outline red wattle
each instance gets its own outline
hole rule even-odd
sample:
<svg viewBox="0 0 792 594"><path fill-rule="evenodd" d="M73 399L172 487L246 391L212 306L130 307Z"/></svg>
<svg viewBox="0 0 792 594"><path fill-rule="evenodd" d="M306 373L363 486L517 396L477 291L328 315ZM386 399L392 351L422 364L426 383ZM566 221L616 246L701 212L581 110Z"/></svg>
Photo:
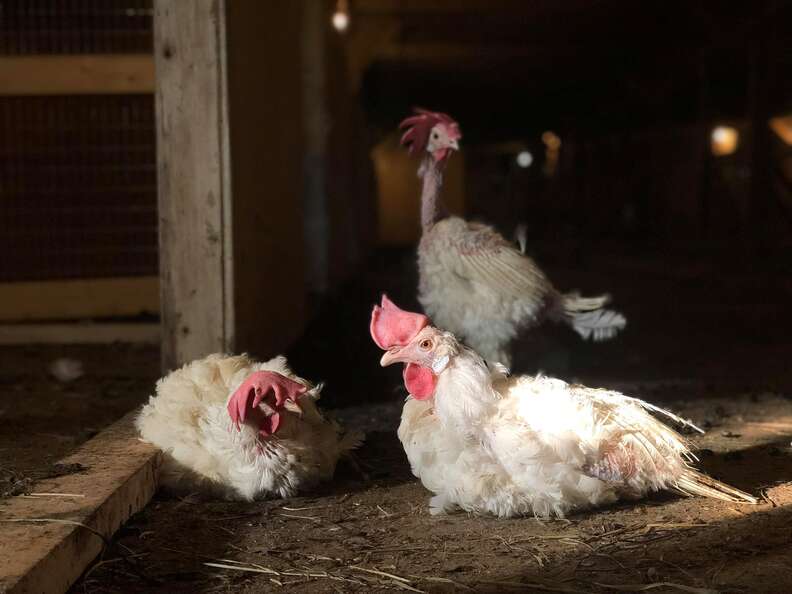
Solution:
<svg viewBox="0 0 792 594"><path fill-rule="evenodd" d="M434 393L436 386L437 378L429 368L418 365L414 363L409 363L405 365L403 372L403 379L409 393L418 400L425 400L431 397Z"/></svg>
<svg viewBox="0 0 792 594"><path fill-rule="evenodd" d="M433 154L436 162L444 162L447 157L451 149L446 148L436 149Z"/></svg>

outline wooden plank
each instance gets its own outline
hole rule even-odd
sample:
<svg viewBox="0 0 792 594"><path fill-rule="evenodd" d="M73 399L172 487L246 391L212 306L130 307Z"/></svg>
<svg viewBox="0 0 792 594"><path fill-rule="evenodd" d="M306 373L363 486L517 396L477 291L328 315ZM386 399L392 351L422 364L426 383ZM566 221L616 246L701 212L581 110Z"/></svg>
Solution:
<svg viewBox="0 0 792 594"><path fill-rule="evenodd" d="M6 283L0 284L0 321L48 320L124 316L136 315L144 312L155 313L159 310L159 281L157 277L123 277L117 278L82 279L54 281Z"/></svg>
<svg viewBox="0 0 792 594"><path fill-rule="evenodd" d="M22 324L0 324L0 344L10 345L19 344L109 344L118 342L129 343L158 344L160 340L161 334L160 325L156 323L73 323L51 324L24 323Z"/></svg>
<svg viewBox="0 0 792 594"><path fill-rule="evenodd" d="M120 94L152 93L155 87L154 60L150 54L83 54L79 55L52 55L6 56L0 57L0 95L10 96L43 95Z"/></svg>
<svg viewBox="0 0 792 594"><path fill-rule="evenodd" d="M225 65L225 0L156 0L154 21L154 48L157 78L156 105L157 122L160 266L163 337L162 353L164 369L172 369L184 362L218 351L229 351L232 343L233 313L230 291L232 286L230 183Z"/></svg>
<svg viewBox="0 0 792 594"><path fill-rule="evenodd" d="M282 350L301 333L305 319L304 229L301 193L303 168L301 78L299 63L302 2L275 2L265 12L254 2L158 0L155 5L155 58L157 70L157 114L161 292L163 332L163 367L169 369L216 351L250 351L264 357Z"/></svg>
<svg viewBox="0 0 792 594"><path fill-rule="evenodd" d="M377 0L356 0L352 16L353 20L359 15L365 17L373 15L392 14L416 14L420 15L433 14L453 14L473 12L486 12L490 13L505 12L516 14L537 13L540 8L534 3L525 2L525 0ZM548 4L553 7L553 2Z"/></svg>
<svg viewBox="0 0 792 594"><path fill-rule="evenodd" d="M0 592L11 594L45 594L66 592L102 549L105 542L128 518L146 505L156 491L156 478L160 457L156 449L138 439L133 423L134 413L129 414L78 449L75 453L60 462L65 465L81 464L86 470L59 477L40 481L34 485L33 493L55 493L80 495L76 497L43 496L35 498L16 497L0 501ZM31 519L48 519L57 521L30 522Z"/></svg>

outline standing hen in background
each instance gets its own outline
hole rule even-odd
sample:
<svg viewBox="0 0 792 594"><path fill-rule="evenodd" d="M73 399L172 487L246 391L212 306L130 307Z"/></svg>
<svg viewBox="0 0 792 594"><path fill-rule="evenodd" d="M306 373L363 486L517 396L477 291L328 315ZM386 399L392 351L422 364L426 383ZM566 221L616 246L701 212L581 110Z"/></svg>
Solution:
<svg viewBox="0 0 792 594"><path fill-rule="evenodd" d="M612 391L585 387L542 376L508 376L501 365L491 371L480 356L457 341L453 334L433 327L424 315L403 311L383 296L381 306L374 306L369 330L375 343L385 351L380 364L404 363L403 381L410 395L405 403L398 433L414 473L434 495L429 506L435 515L456 509L505 517L524 515L564 517L567 513L667 489L687 495L699 495L731 502L757 504L757 498L701 473L691 465L695 458L687 441L649 412L692 427L691 423L644 401Z"/></svg>
<svg viewBox="0 0 792 594"><path fill-rule="evenodd" d="M284 356L262 363L254 362L246 356L230 356L215 354L188 364L160 380L157 385L157 395L150 398L135 422L143 439L162 449L165 455L160 477L161 484L175 491L199 491L229 499L253 500L270 496L288 497L332 477L338 459L361 443L362 435L354 432L344 433L336 423L324 418L316 405L321 389L296 376L288 367Z"/></svg>
<svg viewBox="0 0 792 594"><path fill-rule="evenodd" d="M626 319L620 313L602 308L610 301L608 295L586 298L574 293L563 294L557 291L532 259L526 256L492 227L447 214L440 198L444 168L452 151L457 150L461 134L459 125L446 114L416 109L417 114L404 120L399 127L407 129L400 142L409 146L410 154L424 154L418 173L422 180L421 211L422 235L418 249L419 283L419 300L428 315L440 326L456 334L489 361L511 365L511 342L522 332L548 319L566 322L584 339L607 340L626 326Z"/></svg>

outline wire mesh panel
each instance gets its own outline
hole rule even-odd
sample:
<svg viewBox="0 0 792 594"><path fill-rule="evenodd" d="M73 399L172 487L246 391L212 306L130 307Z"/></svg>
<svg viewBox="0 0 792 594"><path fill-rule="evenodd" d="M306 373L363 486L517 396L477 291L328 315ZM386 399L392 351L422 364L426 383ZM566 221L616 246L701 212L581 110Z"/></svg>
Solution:
<svg viewBox="0 0 792 594"><path fill-rule="evenodd" d="M0 254L0 282L33 280L148 275L157 273L155 147L153 99L150 95L97 95L93 96L52 96L0 97ZM152 0L0 0L0 55L151 53L152 49Z"/></svg>
<svg viewBox="0 0 792 594"><path fill-rule="evenodd" d="M157 238L155 140L153 97L149 95L124 96L30 97L0 97L0 254L0 282L9 281L87 277L152 275L157 273Z"/></svg>
<svg viewBox="0 0 792 594"><path fill-rule="evenodd" d="M152 49L152 0L0 0L0 54L14 55L27 54L141 53L149 53Z"/></svg>

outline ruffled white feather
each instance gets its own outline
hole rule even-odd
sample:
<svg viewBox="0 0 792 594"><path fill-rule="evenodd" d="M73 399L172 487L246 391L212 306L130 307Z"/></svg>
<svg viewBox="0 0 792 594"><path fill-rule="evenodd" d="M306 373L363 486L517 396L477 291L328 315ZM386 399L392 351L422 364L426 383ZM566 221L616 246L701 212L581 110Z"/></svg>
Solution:
<svg viewBox="0 0 792 594"><path fill-rule="evenodd" d="M325 419L316 405L321 389L296 376L289 368L284 357L277 357L263 363L253 361L246 356L229 356L216 354L188 364L158 381L156 392L140 412L136 424L142 438L163 450L164 460L160 475L161 485L179 492L198 491L229 499L251 500L271 496L287 497L332 477L338 458L358 445L363 435L353 432L344 434L335 422ZM278 433L263 439L253 427L243 423L239 432L231 423L226 407L229 398L248 376L255 371L274 371L309 386L309 391L298 401L304 412L302 418L284 411Z"/></svg>
<svg viewBox="0 0 792 594"><path fill-rule="evenodd" d="M569 512L613 502L621 498L637 498L661 489L755 504L756 498L698 472L690 465L696 460L688 441L649 412L679 423L690 424L669 411L614 391L593 389L542 376L507 376L501 368L490 373L473 351L463 350L439 377L434 399L419 402L410 398L406 401L398 434L415 475L435 494L430 503L433 514L460 508L468 512L493 514L500 517L523 515L564 517Z"/></svg>

